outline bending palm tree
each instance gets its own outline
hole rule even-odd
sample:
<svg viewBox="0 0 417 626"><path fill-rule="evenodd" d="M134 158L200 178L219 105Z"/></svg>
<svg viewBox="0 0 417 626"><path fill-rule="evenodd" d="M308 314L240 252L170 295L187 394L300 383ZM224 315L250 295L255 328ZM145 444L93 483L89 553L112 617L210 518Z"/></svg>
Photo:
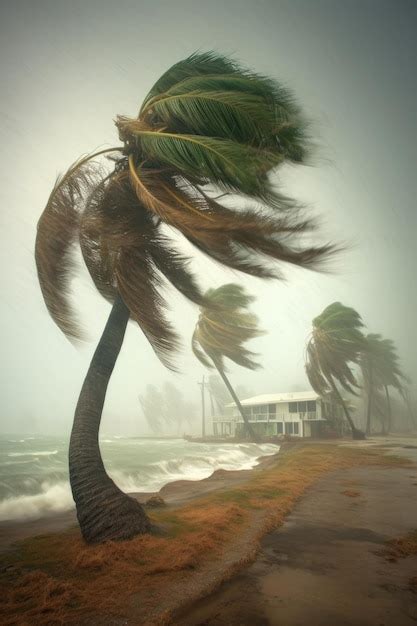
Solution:
<svg viewBox="0 0 417 626"><path fill-rule="evenodd" d="M364 350L361 355L360 362L367 398L366 434L371 434L371 426L372 404L377 391L383 388L385 389L388 417L388 425L387 427L388 433L391 428L391 405L388 387L393 385L401 394L403 387L402 380L406 380L400 369L399 360L393 341L388 339L383 339L380 334L369 334L366 338L366 345Z"/></svg>
<svg viewBox="0 0 417 626"><path fill-rule="evenodd" d="M318 394L323 395L332 392L336 396L343 408L345 416L350 426L353 439L364 439L364 433L356 428L351 417L347 406L336 385L336 381L347 391L354 393L358 385L349 364L358 362L365 343L364 337L361 331L363 325L360 315L352 308L346 307L338 302L330 304L318 317L313 319L313 329L311 338L308 342L306 356L306 372L311 385Z"/></svg>
<svg viewBox="0 0 417 626"><path fill-rule="evenodd" d="M146 98L137 118L118 117L116 123L122 144L82 158L58 179L39 222L36 244L36 260L40 284L49 313L68 338L79 338L79 331L67 299L73 242L78 241L88 270L99 293L112 303L112 311L87 375L77 406L70 444L70 481L82 532L87 542L128 538L149 528L149 522L138 503L121 492L105 473L98 444L98 432L107 386L120 349L129 317L137 322L161 360L172 368L171 354L177 345L176 335L165 318L161 287L165 279L193 302L202 305L203 299L185 258L161 232L161 222L177 229L197 248L224 265L256 276L280 277L264 260L268 258L314 269L332 250L332 246L310 246L302 241L302 234L313 227L312 222L301 217L295 204L274 190L267 174L284 162L304 162L307 148L304 120L290 93L274 81L244 69L221 55L207 53L193 55L175 65L158 80ZM218 202L211 194L220 190L227 196L255 201L256 207L237 211ZM113 156L113 167L105 169L95 159L105 154L120 152L119 156Z"/></svg>
<svg viewBox="0 0 417 626"><path fill-rule="evenodd" d="M234 284L227 284L217 289L209 289L205 295L205 304L200 307L200 313L197 324L192 337L192 350L201 363L207 367L211 368L213 363L225 384L237 407L243 419L248 436L256 443L257 438L253 429L238 398L225 373L224 358L228 358L239 365L254 370L260 366L251 358L255 355L244 347L245 342L264 333L257 328L257 317L246 310L254 298L246 294L241 286Z"/></svg>

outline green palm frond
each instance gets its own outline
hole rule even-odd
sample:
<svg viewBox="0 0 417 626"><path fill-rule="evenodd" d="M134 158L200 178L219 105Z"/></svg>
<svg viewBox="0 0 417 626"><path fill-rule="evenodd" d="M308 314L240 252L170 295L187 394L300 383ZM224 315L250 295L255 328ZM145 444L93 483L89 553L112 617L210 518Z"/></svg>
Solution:
<svg viewBox="0 0 417 626"><path fill-rule="evenodd" d="M335 302L325 308L323 312L313 320L313 327L312 336L307 346L306 361L306 373L313 388L318 393L324 393L329 391L333 380L337 381L346 391L355 394L358 383L349 364L354 364L359 362L362 350L366 344L362 331L364 325L360 316L357 311L338 302Z"/></svg>
<svg viewBox="0 0 417 626"><path fill-rule="evenodd" d="M247 137L285 153L286 158L299 162L303 160L308 152L307 125L290 91L275 81L244 68L237 63L219 54L209 53L196 53L176 64L158 80L147 96L141 109L140 117L147 113L175 127L175 122L182 120L190 127L194 115L198 116L196 132L213 136L226 136L222 133L228 128L227 119L236 114L236 132L232 139L237 140L242 129L248 130L246 121L241 128L239 123L245 110L251 110L259 126L258 132L252 127ZM222 98L234 100L236 93L240 97L242 105L238 112L233 113L228 109L222 107L223 102L209 107L214 126L210 126L211 121L201 120L201 98L198 104L195 99L191 105L190 118L187 117L187 105L179 104L180 100L176 99L173 110L169 111L174 96L185 95L193 92L222 94ZM258 105L255 112L254 101L250 98L257 98ZM173 119L173 113L179 113L178 118ZM206 130L201 133L200 122Z"/></svg>
<svg viewBox="0 0 417 626"><path fill-rule="evenodd" d="M160 164L173 169L180 175L202 184L213 183L226 190L261 198L265 187L269 187L265 182L267 172L283 160L282 155L276 154L234 141L201 135L160 132L142 129L141 124L134 121L119 122L119 126L124 132L128 131L136 139L139 151L138 159Z"/></svg>
<svg viewBox="0 0 417 626"><path fill-rule="evenodd" d="M218 138L225 138L244 143L249 142L254 145L258 145L270 138L270 130L274 123L272 112L265 106L263 100L256 96L230 91L199 91L170 94L156 101L152 106L152 113L158 117L170 130L181 133L186 129L196 135L205 135Z"/></svg>
<svg viewBox="0 0 417 626"><path fill-rule="evenodd" d="M208 51L203 53L196 52L185 59L178 62L171 67L161 76L151 89L144 100L141 110L141 112L150 99L166 91L176 84L188 78L208 74L224 74L229 75L235 72L235 64L228 58L212 51Z"/></svg>
<svg viewBox="0 0 417 626"><path fill-rule="evenodd" d="M255 369L260 366L254 360L255 354L246 349L244 345L247 341L263 334L258 327L258 318L247 310L247 306L255 299L246 293L242 287L236 284L227 284L215 289L209 289L204 296L204 305L200 307L200 315L193 335L192 344L194 355L206 366L210 366L210 359L219 365L224 370L223 359L227 358L240 365L250 369Z"/></svg>

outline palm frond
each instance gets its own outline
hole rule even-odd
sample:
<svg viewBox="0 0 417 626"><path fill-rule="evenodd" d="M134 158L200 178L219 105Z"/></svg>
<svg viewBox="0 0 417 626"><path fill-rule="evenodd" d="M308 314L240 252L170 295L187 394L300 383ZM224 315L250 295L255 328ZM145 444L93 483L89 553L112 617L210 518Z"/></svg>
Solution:
<svg viewBox="0 0 417 626"><path fill-rule="evenodd" d="M194 135L205 135L217 138L224 138L243 143L251 143L258 146L270 142L275 120L270 109L261 98L253 95L230 91L200 91L169 93L152 105L152 112L169 131L181 134L190 132Z"/></svg>
<svg viewBox="0 0 417 626"><path fill-rule="evenodd" d="M197 52L171 66L158 80L153 86L144 100L141 110L141 112L151 99L166 91L176 84L191 77L202 76L209 74L233 74L236 70L236 65L228 58L212 51L201 53Z"/></svg>
<svg viewBox="0 0 417 626"><path fill-rule="evenodd" d="M269 187L266 180L266 175L268 171L282 162L283 157L270 151L264 150L232 140L202 135L182 134L173 132L148 130L143 129L141 122L135 120L119 119L118 125L124 133L128 132L135 138L139 153L139 159L151 163L156 163L173 169L180 175L203 184L214 183L223 189L256 197L261 198L265 187Z"/></svg>
<svg viewBox="0 0 417 626"><path fill-rule="evenodd" d="M361 330L364 325L360 316L353 308L347 307L337 301L325 308L321 314L313 319L313 332L307 348L306 361L306 372L310 382L316 391L322 393L328 392L333 379L339 383L343 389L356 396L359 385L349 363L359 363L361 352L366 342Z"/></svg>
<svg viewBox="0 0 417 626"><path fill-rule="evenodd" d="M218 106L206 106L207 120L201 119L201 100L189 99L189 114L187 110L186 98L174 98L186 94L217 93L232 100L237 93L242 104L236 120L234 140L239 136L254 139L260 143L284 154L287 159L299 162L303 161L308 153L309 145L307 126L298 106L289 90L275 81L244 68L236 62L217 53L207 53L195 53L171 67L155 84L145 99L139 117L143 119L150 119L155 123L162 120L175 130L178 121L197 134L206 134L212 136L228 136L223 134L229 126L231 111ZM245 133L250 127L240 118L247 106L253 111L254 119L259 125L257 133L252 126L249 134ZM251 106L251 98L257 98L257 108ZM258 134L263 125L265 132Z"/></svg>
<svg viewBox="0 0 417 626"><path fill-rule="evenodd" d="M172 354L179 349L178 338L171 325L163 314L166 304L161 294L162 283L160 278L155 270L146 248L142 249L138 246L135 248L122 250L115 272L118 291L129 309L131 316L139 325L160 360L170 369L175 369L172 359Z"/></svg>
<svg viewBox="0 0 417 626"><path fill-rule="evenodd" d="M303 234L314 229L314 222L305 218L302 213L265 215L260 209L237 211L225 207L191 184L184 186L183 182L175 179L169 173L153 172L141 167L137 170L130 158L130 173L139 199L151 212L170 225L176 228L199 249L217 261L234 269L257 276L268 277L280 277L277 268L270 267L265 263L266 258L319 270L325 267L326 260L335 253L335 246L328 244L320 246L303 246L300 239Z"/></svg>
<svg viewBox="0 0 417 626"><path fill-rule="evenodd" d="M72 252L77 235L80 216L86 197L97 181L97 171L83 158L72 165L64 175L58 178L51 193L46 206L38 222L35 250L35 257L40 285L45 303L52 318L64 334L72 340L80 339L82 335L69 301L69 291L73 268Z"/></svg>
<svg viewBox="0 0 417 626"><path fill-rule="evenodd" d="M205 294L205 303L200 309L200 315L193 335L192 344L194 353L201 362L205 365L210 362L207 357L224 369L224 358L227 358L237 364L250 369L256 369L260 365L254 360L255 354L246 349L245 342L263 334L258 325L258 318L247 310L247 306L253 301L253 297L246 293L240 285L234 284L227 284L215 289L209 289Z"/></svg>

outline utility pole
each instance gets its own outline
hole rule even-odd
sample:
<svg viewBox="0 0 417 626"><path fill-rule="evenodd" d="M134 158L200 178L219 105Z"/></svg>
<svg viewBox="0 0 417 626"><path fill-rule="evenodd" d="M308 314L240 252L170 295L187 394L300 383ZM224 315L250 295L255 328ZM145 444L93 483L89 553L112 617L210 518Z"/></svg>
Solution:
<svg viewBox="0 0 417 626"><path fill-rule="evenodd" d="M205 377L203 374L202 382L198 382L197 384L201 387L202 410L202 436L204 439L206 435L205 430Z"/></svg>

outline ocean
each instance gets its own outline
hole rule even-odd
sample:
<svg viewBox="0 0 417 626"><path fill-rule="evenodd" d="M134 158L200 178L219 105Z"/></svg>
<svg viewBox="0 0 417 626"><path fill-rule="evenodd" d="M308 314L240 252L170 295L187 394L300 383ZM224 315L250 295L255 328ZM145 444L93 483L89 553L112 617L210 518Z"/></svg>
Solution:
<svg viewBox="0 0 417 626"><path fill-rule="evenodd" d="M235 470L250 469L257 464L259 457L271 455L278 452L279 446L267 444L239 443L203 444L186 441L182 439L134 438L111 436L100 439L100 445L105 466L110 476L124 492L156 491L169 482L182 479L199 480L208 477L217 469ZM15 435L0 435L0 521L11 520L36 519L54 512L66 511L74 507L68 479L68 441L62 437L50 437Z"/></svg>

